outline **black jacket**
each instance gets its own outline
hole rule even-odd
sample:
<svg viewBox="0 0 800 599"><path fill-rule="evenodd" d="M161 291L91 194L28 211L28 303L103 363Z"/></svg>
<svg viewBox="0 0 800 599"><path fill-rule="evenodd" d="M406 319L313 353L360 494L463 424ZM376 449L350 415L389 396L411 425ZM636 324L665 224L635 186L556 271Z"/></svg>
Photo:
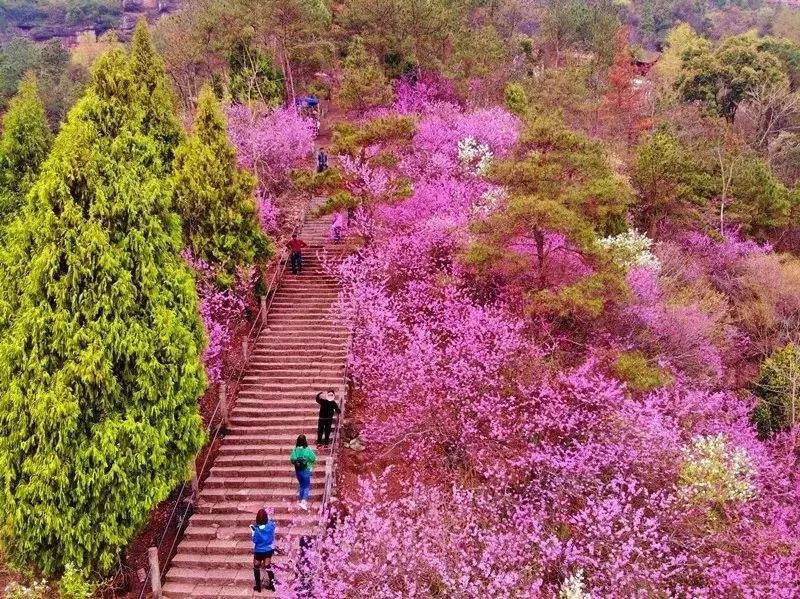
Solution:
<svg viewBox="0 0 800 599"><path fill-rule="evenodd" d="M323 393L321 392L316 395L316 401L320 406L319 418L328 419L333 418L334 414L340 412L340 409L337 403L333 400L329 400L323 397Z"/></svg>

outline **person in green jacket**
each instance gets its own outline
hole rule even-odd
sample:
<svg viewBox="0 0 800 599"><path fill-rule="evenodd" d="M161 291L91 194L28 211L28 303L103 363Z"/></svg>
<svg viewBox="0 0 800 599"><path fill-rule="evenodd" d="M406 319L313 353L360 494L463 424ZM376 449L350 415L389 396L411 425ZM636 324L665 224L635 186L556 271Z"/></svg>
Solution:
<svg viewBox="0 0 800 599"><path fill-rule="evenodd" d="M290 461L295 467L295 471L299 486L298 496L301 509L308 510L308 499L310 494L311 482L311 474L313 466L317 458L315 453L308 445L307 440L305 435L299 435L297 439L296 444L290 455Z"/></svg>

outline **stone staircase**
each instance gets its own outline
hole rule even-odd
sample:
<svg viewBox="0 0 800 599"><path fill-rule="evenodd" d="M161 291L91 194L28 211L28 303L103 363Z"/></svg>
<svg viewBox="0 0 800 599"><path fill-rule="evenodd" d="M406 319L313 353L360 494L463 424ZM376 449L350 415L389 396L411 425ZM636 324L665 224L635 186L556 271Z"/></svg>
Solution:
<svg viewBox="0 0 800 599"><path fill-rule="evenodd" d="M203 483L197 506L166 575L162 594L169 599L187 598L270 597L274 594L265 590L260 593L253 592L252 549L249 527L259 508L266 507L277 523L276 546L288 552L297 548L300 536L317 532L329 450L321 447L313 474L309 512L299 510L297 499L297 482L288 457L298 434L306 434L312 447L315 440L318 409L314 399L317 392L329 388L344 389L347 331L335 322L329 311L338 293L337 281L324 273L318 255L324 249L337 253L327 242L330 216L306 222L300 236L309 246L304 252L304 268L302 274L294 276L288 266L273 301L264 327L251 353L235 405L230 413L230 425L208 477ZM288 556L274 555L273 565L278 585L289 583L293 567Z"/></svg>

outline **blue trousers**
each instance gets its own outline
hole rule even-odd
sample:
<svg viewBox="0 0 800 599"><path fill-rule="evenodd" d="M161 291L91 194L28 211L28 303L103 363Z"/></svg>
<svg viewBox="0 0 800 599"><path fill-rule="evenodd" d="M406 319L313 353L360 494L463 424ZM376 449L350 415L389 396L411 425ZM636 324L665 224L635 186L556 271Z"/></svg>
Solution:
<svg viewBox="0 0 800 599"><path fill-rule="evenodd" d="M290 257L291 269L293 274L297 274L301 270L302 266L302 254L299 252L292 252Z"/></svg>
<svg viewBox="0 0 800 599"><path fill-rule="evenodd" d="M296 475L299 483L298 495L300 500L308 500L309 498L311 486L311 469L305 469L300 471L296 471Z"/></svg>

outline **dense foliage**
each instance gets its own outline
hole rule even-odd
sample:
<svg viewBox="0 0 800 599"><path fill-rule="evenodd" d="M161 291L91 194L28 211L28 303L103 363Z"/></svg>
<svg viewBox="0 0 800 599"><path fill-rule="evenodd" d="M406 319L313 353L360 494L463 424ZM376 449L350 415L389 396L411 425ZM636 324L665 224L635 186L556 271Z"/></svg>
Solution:
<svg viewBox="0 0 800 599"><path fill-rule="evenodd" d="M4 387L0 403L0 457L2 536L7 556L19 565L34 564L48 574L60 573L70 561L84 571L108 572L122 549L147 518L150 510L187 476L187 463L201 446L204 436L196 399L206 386L200 359L204 339L192 277L179 258L181 225L171 210L170 190L164 179L160 143L146 133L148 103L142 94L135 60L116 50L97 62L89 90L70 113L28 197L28 207L10 227L0 262L4 292L0 308L0 375Z"/></svg>
<svg viewBox="0 0 800 599"><path fill-rule="evenodd" d="M5 221L15 216L23 204L23 200L38 174L40 166L49 153L52 137L46 118L45 109L38 92L37 81L31 77L22 81L18 94L11 101L8 112L3 116L3 132L0 141L0 179L2 203L0 207L0 220Z"/></svg>
<svg viewBox="0 0 800 599"><path fill-rule="evenodd" d="M370 241L338 269L344 284L339 310L354 332L348 361L359 389L355 406L360 436L370 449L366 475L346 495L346 508L321 544L314 596L672 596L793 596L800 567L798 516L797 431L784 422L759 441L753 419L754 398L736 387L735 373L776 330L759 332L759 326L787 327L800 312L795 263L728 231L717 239L679 227L681 221L668 218L671 234L655 243L617 218L635 202L598 147L539 114L524 124L501 112L465 111L419 89L413 92L419 123L411 145L373 143L370 155L395 154L388 178L410 177L414 192L389 204L363 203L351 232ZM760 386L769 397L770 414L794 413L792 346L779 350L762 369ZM539 291L543 266L548 287L577 301L553 313ZM605 261L627 292L616 295L591 283ZM474 277L475 256L492 256L493 278ZM592 310L593 302L569 291L578 286L612 302ZM492 252L467 249L481 239L504 240ZM527 237L541 228L545 261ZM685 187L703 189L688 172ZM409 106L405 91L393 108ZM678 144L667 131L660 144ZM780 280L774 295L762 293ZM692 200L683 189L672 195Z"/></svg>
<svg viewBox="0 0 800 599"><path fill-rule="evenodd" d="M201 93L193 133L176 152L173 181L175 208L182 217L186 244L196 257L232 272L237 265L250 265L257 258L265 257L269 249L268 242L259 228L253 194L255 181L251 174L237 168L235 151L228 138L226 122L219 103L207 86Z"/></svg>
<svg viewBox="0 0 800 599"><path fill-rule="evenodd" d="M358 435L369 450L346 462L340 497L316 557L315 597L794 597L800 594L800 489L797 415L800 333L800 11L755 0L556 0L475 2L432 0L188 0L157 23L153 42L143 22L136 27L128 56L115 36L81 35L73 47L15 39L11 19L0 52L0 103L7 108L0 155L7 223L0 259L0 434L0 533L12 561L66 574L60 588L83 589L87 570L104 573L153 505L177 483L202 440L195 399L207 381L225 380L226 356L262 283L260 259L299 213L334 213L331 235L353 253L329 267L342 279L339 314L352 331L348 360L356 387L345 432ZM114 7L100 0L0 2L7 16L28 11L37 36L43 12L59 6L60 22L105 24ZM330 153L328 171L309 170L318 131ZM86 66L98 62L90 89L60 124L85 82ZM322 100L315 110L297 101L309 94ZM47 123L59 132L51 149Z"/></svg>

